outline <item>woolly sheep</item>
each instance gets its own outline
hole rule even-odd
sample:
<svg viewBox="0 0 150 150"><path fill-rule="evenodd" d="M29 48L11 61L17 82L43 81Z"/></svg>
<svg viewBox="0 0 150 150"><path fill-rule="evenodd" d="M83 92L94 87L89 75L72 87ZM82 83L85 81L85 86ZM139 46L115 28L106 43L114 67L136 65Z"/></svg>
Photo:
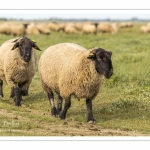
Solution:
<svg viewBox="0 0 150 150"><path fill-rule="evenodd" d="M36 23L31 23L27 26L26 33L28 35L39 35L40 33L35 24Z"/></svg>
<svg viewBox="0 0 150 150"><path fill-rule="evenodd" d="M113 23L104 22L100 22L102 23L99 23L97 28L98 32L106 33L105 32L107 33L116 34L118 33L118 29L115 23L111 24Z"/></svg>
<svg viewBox="0 0 150 150"><path fill-rule="evenodd" d="M97 29L95 25L89 24L85 25L84 24L82 31L84 32L82 33L92 34L96 34L97 33Z"/></svg>
<svg viewBox="0 0 150 150"><path fill-rule="evenodd" d="M78 33L78 32L74 26L67 25L64 29L64 32L68 34L74 34Z"/></svg>
<svg viewBox="0 0 150 150"><path fill-rule="evenodd" d="M44 34L49 35L50 34L50 30L47 24L43 23L39 23L35 26L37 26L37 28L41 34Z"/></svg>
<svg viewBox="0 0 150 150"><path fill-rule="evenodd" d="M1 45L0 50L0 94L3 98L3 92L2 88L3 84L3 81L6 81L11 88L11 93L10 97L14 99L16 107L21 105L22 96L25 96L28 88L30 84L35 73L36 55L35 49L40 50L37 45L33 41L26 37L22 37L18 39L12 39L5 42Z"/></svg>
<svg viewBox="0 0 150 150"><path fill-rule="evenodd" d="M150 32L150 27L145 25L142 25L140 28L141 33L146 33Z"/></svg>
<svg viewBox="0 0 150 150"><path fill-rule="evenodd" d="M19 23L17 24L18 23L14 23L10 25L10 34L14 35L14 36L18 35L16 36L21 36L25 35L25 31L26 29L24 25Z"/></svg>
<svg viewBox="0 0 150 150"><path fill-rule="evenodd" d="M6 35L10 34L10 23L6 22L2 23L0 25L0 34L8 34Z"/></svg>
<svg viewBox="0 0 150 150"><path fill-rule="evenodd" d="M70 43L62 43L48 47L41 56L39 62L39 70L42 86L47 95L50 102L51 108L51 112L52 116L60 115L58 116L62 119L65 119L67 111L71 104L71 95L75 96L77 99L86 98L86 104L88 113L88 117L87 121L94 124L95 120L92 113L92 101L98 94L103 77L110 78L113 73L113 69L112 65L111 58L112 53L105 50L101 48L95 48L88 50L76 44ZM54 103L54 99L53 90L58 94L57 110ZM65 99L64 109L62 111L62 100Z"/></svg>
<svg viewBox="0 0 150 150"><path fill-rule="evenodd" d="M131 22L121 22L119 25L120 28L124 28L133 27L133 23Z"/></svg>

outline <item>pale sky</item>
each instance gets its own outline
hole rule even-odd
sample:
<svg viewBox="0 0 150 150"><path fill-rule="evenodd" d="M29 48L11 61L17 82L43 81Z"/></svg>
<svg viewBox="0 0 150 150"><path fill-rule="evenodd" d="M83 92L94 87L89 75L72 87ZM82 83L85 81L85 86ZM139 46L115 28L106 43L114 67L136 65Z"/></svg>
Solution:
<svg viewBox="0 0 150 150"><path fill-rule="evenodd" d="M52 10L6 10L8 11L5 10L1 11L0 12L0 18L4 18L11 19L9 18L18 19L30 19L28 20L36 19L47 19L51 18L70 19L89 19L87 20L93 19L91 20L98 19L108 19L115 20L115 19L119 20L130 19L134 18L146 20L150 20L150 9L149 11L145 11L141 10L137 11L133 10L127 11L126 12L121 10L101 11L97 10L98 11L92 10L56 10L50 11Z"/></svg>
<svg viewBox="0 0 150 150"><path fill-rule="evenodd" d="M116 0L104 0L106 1L98 0L37 0L28 0L24 1L20 0L1 0L0 9L0 18L5 17L3 18L26 19L47 19L52 18L73 19L120 19L118 20L127 19L137 18L140 19L150 19L150 1L148 0Z"/></svg>

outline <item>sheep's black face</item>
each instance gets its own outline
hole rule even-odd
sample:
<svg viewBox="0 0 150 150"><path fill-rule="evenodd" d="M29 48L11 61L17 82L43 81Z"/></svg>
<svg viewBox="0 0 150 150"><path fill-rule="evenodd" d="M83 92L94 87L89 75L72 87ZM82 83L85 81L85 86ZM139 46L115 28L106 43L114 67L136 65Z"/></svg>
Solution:
<svg viewBox="0 0 150 150"><path fill-rule="evenodd" d="M100 74L103 74L107 79L111 77L113 73L113 68L111 58L112 52L105 51L104 49L99 48L94 50L93 51L91 55L90 54L88 58L93 59L91 60L95 61L95 67L96 71Z"/></svg>
<svg viewBox="0 0 150 150"><path fill-rule="evenodd" d="M20 53L21 56L25 62L29 62L31 58L32 52L32 43L29 39L25 38L27 39L22 39L19 41L19 45Z"/></svg>
<svg viewBox="0 0 150 150"><path fill-rule="evenodd" d="M17 48L18 47L20 51L20 54L23 59L25 62L29 62L31 58L32 54L32 48L34 48L38 50L40 50L39 47L34 43L36 42L34 42L28 38L27 37L23 37L23 38L19 40L17 38L15 41L14 41L12 42L16 42L11 50L13 50ZM19 41L17 42L16 43L17 40Z"/></svg>

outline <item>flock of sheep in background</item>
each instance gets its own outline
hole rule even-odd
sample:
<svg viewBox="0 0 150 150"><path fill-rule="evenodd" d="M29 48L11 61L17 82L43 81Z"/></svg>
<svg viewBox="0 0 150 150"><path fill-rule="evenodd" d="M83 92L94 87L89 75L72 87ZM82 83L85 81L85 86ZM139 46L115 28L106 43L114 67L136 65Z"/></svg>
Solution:
<svg viewBox="0 0 150 150"><path fill-rule="evenodd" d="M129 22L123 22L118 25L116 23L106 22L100 22L96 23L92 22L33 22L29 23L15 22L11 22L7 21L9 22L4 22L0 23L0 34L4 34L17 36L28 35L36 35L43 34L48 35L52 32L51 31L59 32L63 32L67 34L76 34L81 32L84 34L89 34L104 33L108 33L113 34L113 35L118 33L118 28L124 28L133 27L133 23Z"/></svg>

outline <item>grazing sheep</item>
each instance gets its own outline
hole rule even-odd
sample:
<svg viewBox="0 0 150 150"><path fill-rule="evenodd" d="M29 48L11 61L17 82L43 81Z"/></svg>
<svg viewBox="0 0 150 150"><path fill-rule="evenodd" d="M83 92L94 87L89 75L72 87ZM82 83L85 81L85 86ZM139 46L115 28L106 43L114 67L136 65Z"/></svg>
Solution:
<svg viewBox="0 0 150 150"><path fill-rule="evenodd" d="M86 24L88 25L84 25L82 30L84 34L96 34L97 32L97 27L96 26L91 24Z"/></svg>
<svg viewBox="0 0 150 150"><path fill-rule="evenodd" d="M3 94L2 88L3 84L3 80L6 81L11 88L11 93L10 97L14 99L16 107L21 105L22 96L24 96L26 95L30 84L35 73L36 55L35 49L40 50L37 45L33 41L26 37L22 37L18 39L12 39L7 41L1 45L0 50L0 94L3 98L4 95Z"/></svg>
<svg viewBox="0 0 150 150"><path fill-rule="evenodd" d="M20 24L14 23L10 25L10 34L11 34L15 36L24 36L25 35L25 31L26 29L24 25L25 24Z"/></svg>
<svg viewBox="0 0 150 150"><path fill-rule="evenodd" d="M99 23L97 28L98 32L106 33L110 33L113 34L113 35L118 33L118 29L115 23L102 22L100 23Z"/></svg>
<svg viewBox="0 0 150 150"><path fill-rule="evenodd" d="M79 32L77 30L74 26L68 25L64 28L64 32L68 34L77 34Z"/></svg>
<svg viewBox="0 0 150 150"><path fill-rule="evenodd" d="M51 114L54 116L59 115L60 119L65 119L67 111L71 104L71 95L75 96L77 99L86 98L86 104L88 113L88 117L87 121L92 124L95 120L92 113L92 101L98 94L103 77L110 78L113 73L113 68L111 58L112 53L105 50L101 48L95 48L88 50L76 44L68 43L62 43L55 45L51 46L45 50L41 57L39 61L39 70L42 86L47 95L50 102L51 108ZM54 103L54 99L53 90L58 94L57 111ZM64 109L62 111L62 100L65 99Z"/></svg>
<svg viewBox="0 0 150 150"><path fill-rule="evenodd" d="M27 26L26 30L26 34L29 35L39 35L40 33L35 24L36 23L31 23Z"/></svg>
<svg viewBox="0 0 150 150"><path fill-rule="evenodd" d="M131 22L121 22L119 25L120 28L124 28L133 27L133 23Z"/></svg>
<svg viewBox="0 0 150 150"><path fill-rule="evenodd" d="M43 23L38 23L37 26L37 28L41 34L44 34L49 35L50 34L50 30L47 24Z"/></svg>
<svg viewBox="0 0 150 150"><path fill-rule="evenodd" d="M150 27L145 25L142 25L140 28L141 33L149 33L150 31Z"/></svg>
<svg viewBox="0 0 150 150"><path fill-rule="evenodd" d="M11 23L5 22L3 23L1 23L0 26L0 34L8 34L6 35L10 34L10 27Z"/></svg>

